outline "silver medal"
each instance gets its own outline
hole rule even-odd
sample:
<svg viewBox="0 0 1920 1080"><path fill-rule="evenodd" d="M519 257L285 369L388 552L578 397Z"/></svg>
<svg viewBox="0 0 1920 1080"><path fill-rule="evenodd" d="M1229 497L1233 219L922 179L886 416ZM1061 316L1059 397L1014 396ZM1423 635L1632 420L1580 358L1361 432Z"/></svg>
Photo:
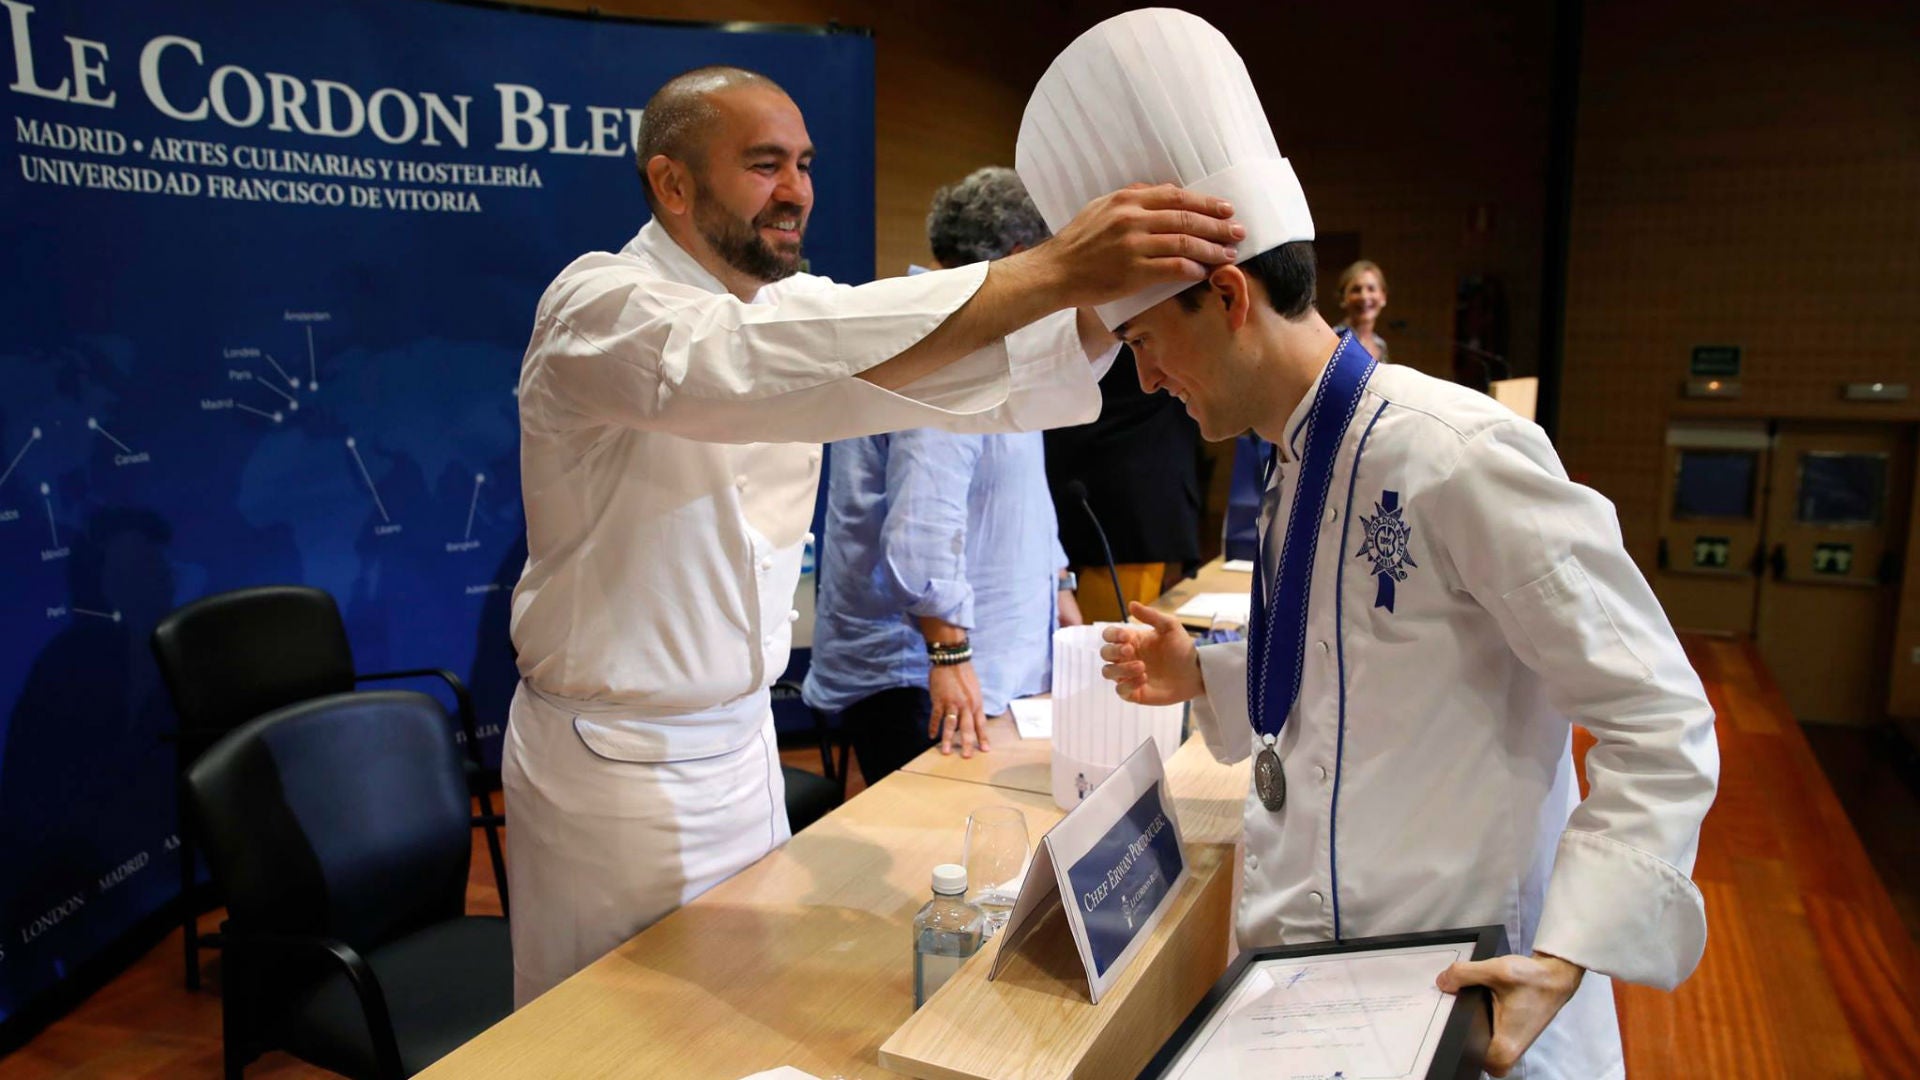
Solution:
<svg viewBox="0 0 1920 1080"><path fill-rule="evenodd" d="M1254 777L1256 791L1261 802L1268 811L1277 813L1284 807L1286 798L1286 783L1280 758L1271 744L1259 751L1254 762Z"/></svg>

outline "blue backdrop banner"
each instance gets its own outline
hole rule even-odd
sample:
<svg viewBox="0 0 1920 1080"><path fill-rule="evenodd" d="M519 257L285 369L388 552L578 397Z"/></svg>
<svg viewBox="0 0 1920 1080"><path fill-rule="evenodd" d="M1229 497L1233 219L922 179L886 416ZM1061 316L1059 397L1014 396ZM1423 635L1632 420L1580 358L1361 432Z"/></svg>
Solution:
<svg viewBox="0 0 1920 1080"><path fill-rule="evenodd" d="M846 282L873 274L873 56L870 38L839 33L746 32L544 15L428 0L199 0L0 0L8 27L7 150L0 164L0 237L11 267L0 296L0 818L0 1019L12 1014L177 893L170 709L147 644L154 623L185 600L249 584L301 582L327 589L341 603L360 670L445 666L470 677L492 759L515 677L506 630L507 600L524 558L513 390L537 295L560 267L585 250L618 250L646 217L630 149L642 104L667 77L703 63L733 63L769 73L798 101L818 149L811 269Z"/></svg>

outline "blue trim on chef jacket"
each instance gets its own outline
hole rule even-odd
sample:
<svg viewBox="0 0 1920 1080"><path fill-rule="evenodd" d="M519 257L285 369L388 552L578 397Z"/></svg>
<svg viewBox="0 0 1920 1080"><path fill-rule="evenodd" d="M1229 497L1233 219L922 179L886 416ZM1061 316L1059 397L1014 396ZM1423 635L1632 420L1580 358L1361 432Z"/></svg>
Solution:
<svg viewBox="0 0 1920 1080"><path fill-rule="evenodd" d="M1338 722L1333 790L1329 811L1329 859L1332 896L1334 941L1342 941L1337 856L1337 808L1343 761L1347 695L1344 662L1344 571L1347 560L1346 552L1353 512L1353 502L1359 468L1372 430L1390 403L1383 401L1363 433L1350 469L1346 516L1343 523L1336 577L1336 618L1335 641L1338 677Z"/></svg>

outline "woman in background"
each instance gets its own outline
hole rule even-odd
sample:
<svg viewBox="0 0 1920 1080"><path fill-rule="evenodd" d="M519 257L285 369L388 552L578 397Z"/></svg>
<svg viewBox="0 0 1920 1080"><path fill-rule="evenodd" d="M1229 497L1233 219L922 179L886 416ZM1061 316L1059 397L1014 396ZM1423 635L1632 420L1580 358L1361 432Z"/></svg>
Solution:
<svg viewBox="0 0 1920 1080"><path fill-rule="evenodd" d="M1375 262L1363 259L1353 263L1342 274L1339 281L1339 296L1345 319L1333 328L1336 333L1353 332L1362 345L1381 363L1389 362L1387 342L1376 332L1378 316L1387 304L1387 287L1382 270Z"/></svg>

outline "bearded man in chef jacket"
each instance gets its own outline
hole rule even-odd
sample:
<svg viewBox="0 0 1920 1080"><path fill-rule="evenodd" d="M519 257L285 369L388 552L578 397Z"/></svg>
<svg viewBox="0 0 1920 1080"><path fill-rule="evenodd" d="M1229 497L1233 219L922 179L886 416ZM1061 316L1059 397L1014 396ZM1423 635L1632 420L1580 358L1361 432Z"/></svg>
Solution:
<svg viewBox="0 0 1920 1080"><path fill-rule="evenodd" d="M1106 631L1105 672L1126 699L1155 705L1193 700L1197 725L1220 761L1255 760L1244 814L1245 882L1236 928L1244 948L1503 923L1515 954L1435 972L1442 990L1487 985L1496 1003L1488 1072L1547 1080L1598 1080L1625 1074L1609 977L1671 989L1693 971L1705 947L1705 905L1689 874L1719 769L1712 710L1654 596L1624 550L1611 505L1568 478L1542 431L1486 396L1403 367L1379 365L1351 335L1336 335L1313 309L1313 227L1301 185L1279 151L1241 59L1219 32L1189 13L1150 9L1113 18L1074 41L1041 80L1024 118L1015 162L1047 221L1064 223L1092 191L1131 182L1170 182L1230 199L1248 232L1240 264L1215 269L1200 286L1164 285L1098 308L1103 321L1134 351L1143 388L1175 394L1213 441L1253 430L1277 447L1267 476L1249 642L1197 649L1178 623L1136 603L1138 624ZM1575 721L1597 738L1586 760L1591 795L1580 801L1569 745Z"/></svg>
<svg viewBox="0 0 1920 1080"><path fill-rule="evenodd" d="M564 269L540 298L518 388L529 559L513 595L511 627L520 672L502 762L514 846L508 862L517 1004L522 1004L784 841L789 836L768 689L788 662L791 609L819 477L822 441L925 426L972 432L1034 429L1089 421L1098 411L1096 379L1117 349L1086 308L1160 283L1201 281L1208 266L1232 262L1239 229L1225 201L1164 186L1100 194L1047 244L991 263L850 287L798 272L812 193L813 146L798 108L773 80L739 68L710 67L675 77L647 103L636 158L653 217L619 253L588 253Z"/></svg>

